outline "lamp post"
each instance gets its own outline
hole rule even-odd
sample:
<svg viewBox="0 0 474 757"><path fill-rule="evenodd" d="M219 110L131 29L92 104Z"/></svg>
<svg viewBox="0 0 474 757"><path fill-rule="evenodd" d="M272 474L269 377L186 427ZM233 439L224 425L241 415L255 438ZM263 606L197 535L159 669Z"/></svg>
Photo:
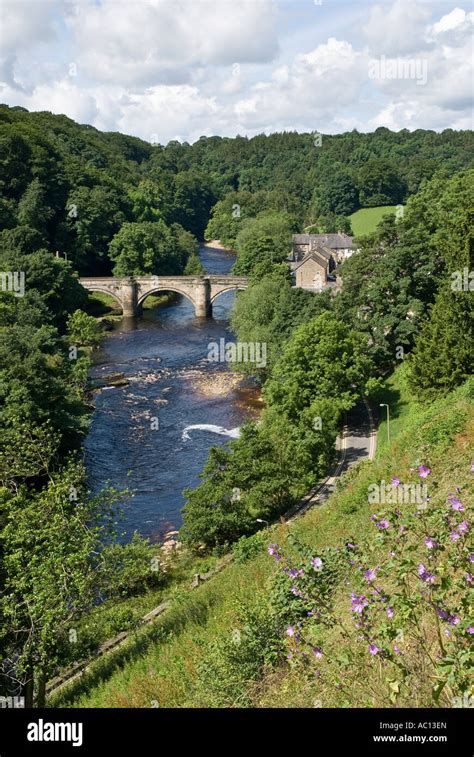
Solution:
<svg viewBox="0 0 474 757"><path fill-rule="evenodd" d="M390 445L390 420L389 405L386 403L380 403L380 407L386 407L387 427L387 440Z"/></svg>

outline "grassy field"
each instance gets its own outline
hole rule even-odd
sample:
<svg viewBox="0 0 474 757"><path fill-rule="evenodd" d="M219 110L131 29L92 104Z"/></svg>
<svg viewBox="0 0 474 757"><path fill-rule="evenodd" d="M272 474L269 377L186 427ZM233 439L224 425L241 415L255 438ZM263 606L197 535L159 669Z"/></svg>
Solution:
<svg viewBox="0 0 474 757"><path fill-rule="evenodd" d="M384 215L395 213L397 206L393 205L389 206L380 206L360 209L352 214L350 218L352 229L355 236L362 236L373 232Z"/></svg>
<svg viewBox="0 0 474 757"><path fill-rule="evenodd" d="M406 654L416 673L407 681L397 676L397 666L369 654L343 630L351 621L346 578L342 577L335 589L334 604L342 619L341 624L320 628L318 641L325 654L321 660L296 665L286 660L285 634L281 627L275 635L277 619L268 602L278 567L267 552L268 543L277 543L285 554L292 554L294 536L317 553L326 548L361 540L373 533L373 565L383 558L375 527L369 520L373 506L368 504L367 485L396 475L409 482L414 466L427 455L437 483L437 496L442 502L455 485L462 487L465 506L472 500L471 456L469 442L474 432L474 408L466 387L427 407L415 404L406 387L402 368L388 381L383 399L391 406L391 445L387 443L385 423L381 425L376 459L350 470L327 502L292 523L273 526L238 544L235 562L195 591L176 591L171 608L152 627L137 633L122 649L98 662L91 672L50 701L50 705L68 707L348 707L433 706L431 695L433 676L428 657L420 656L420 645L407 643ZM428 635L434 631L432 618L421 614L418 623L427 625ZM438 704L450 706L447 687ZM334 673L335 659L340 673Z"/></svg>

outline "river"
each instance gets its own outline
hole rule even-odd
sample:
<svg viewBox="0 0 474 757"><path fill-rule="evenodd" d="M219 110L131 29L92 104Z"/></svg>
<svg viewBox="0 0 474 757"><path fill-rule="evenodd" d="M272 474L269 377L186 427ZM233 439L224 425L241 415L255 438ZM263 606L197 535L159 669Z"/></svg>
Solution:
<svg viewBox="0 0 474 757"><path fill-rule="evenodd" d="M89 484L94 493L107 484L132 492L124 504L124 517L120 523L125 541L136 530L153 541L160 541L166 532L179 528L184 500L182 489L197 485L211 446L227 442L246 418L257 416L260 405L257 391L245 381L238 380L227 365L208 361L208 343L224 338L228 341L235 340L228 324L235 295L232 291L221 295L213 304L213 319L195 319L193 305L181 295L170 304L145 311L141 318L117 321L104 339L90 372L93 381L114 373L122 373L129 384L125 386L108 386L95 392L95 409L85 447ZM234 261L234 255L222 249L206 246L200 249L200 257L207 273L229 273ZM216 430L193 428L189 426L215 426Z"/></svg>

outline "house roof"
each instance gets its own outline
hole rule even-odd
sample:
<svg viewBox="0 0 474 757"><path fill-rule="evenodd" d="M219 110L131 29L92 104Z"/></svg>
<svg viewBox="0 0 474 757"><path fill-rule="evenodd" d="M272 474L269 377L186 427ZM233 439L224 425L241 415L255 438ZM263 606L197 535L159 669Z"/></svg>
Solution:
<svg viewBox="0 0 474 757"><path fill-rule="evenodd" d="M318 251L312 251L306 255L300 262L296 263L292 266L292 270L296 271L299 268L304 265L311 260L313 260L318 263L321 267L326 268L328 267L326 258L320 255Z"/></svg>
<svg viewBox="0 0 474 757"><path fill-rule="evenodd" d="M310 245L313 242L331 249L352 248L353 246L353 237L347 235L343 233L338 233L334 234L295 234L292 238L294 244Z"/></svg>

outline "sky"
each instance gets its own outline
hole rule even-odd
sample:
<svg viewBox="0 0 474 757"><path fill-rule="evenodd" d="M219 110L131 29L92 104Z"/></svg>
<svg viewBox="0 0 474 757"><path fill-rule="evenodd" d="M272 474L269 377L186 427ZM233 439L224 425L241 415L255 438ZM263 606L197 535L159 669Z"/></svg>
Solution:
<svg viewBox="0 0 474 757"><path fill-rule="evenodd" d="M193 142L203 135L236 136L291 130L334 134L354 129L367 133L382 125L392 129L473 129L473 15L471 2L435 0L189 0L0 0L0 102L36 111L47 110L106 131L121 131L161 145L173 139Z"/></svg>

